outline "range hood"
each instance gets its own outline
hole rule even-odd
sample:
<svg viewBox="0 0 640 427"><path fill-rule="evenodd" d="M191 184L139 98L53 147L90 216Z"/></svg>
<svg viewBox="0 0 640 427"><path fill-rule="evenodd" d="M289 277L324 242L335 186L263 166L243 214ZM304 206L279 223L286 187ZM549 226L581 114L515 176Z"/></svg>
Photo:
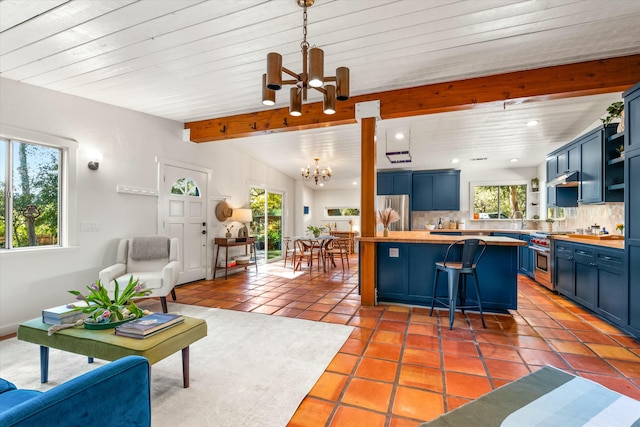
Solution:
<svg viewBox="0 0 640 427"><path fill-rule="evenodd" d="M572 172L566 172L563 174L548 182L547 185L549 187L579 187L579 174L576 170Z"/></svg>

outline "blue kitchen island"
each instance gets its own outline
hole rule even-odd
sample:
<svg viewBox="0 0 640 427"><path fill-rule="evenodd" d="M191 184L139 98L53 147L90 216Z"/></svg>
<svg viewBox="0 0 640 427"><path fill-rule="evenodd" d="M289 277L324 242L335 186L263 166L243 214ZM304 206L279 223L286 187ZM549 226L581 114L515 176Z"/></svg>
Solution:
<svg viewBox="0 0 640 427"><path fill-rule="evenodd" d="M433 283L435 272L435 263L444 259L448 246L456 240L467 238L481 238L487 242L488 246L477 268L480 284L481 300L484 311L503 312L517 309L518 246L526 245L524 241L508 237L488 236L452 236L431 234L427 231L390 232L390 237L361 237L359 241L376 242L376 283L360 283L361 287L374 285L377 296L377 302L388 302L430 306L433 292ZM467 289L467 300L478 301L474 286L470 283ZM447 275L440 274L438 290L444 292L447 288Z"/></svg>

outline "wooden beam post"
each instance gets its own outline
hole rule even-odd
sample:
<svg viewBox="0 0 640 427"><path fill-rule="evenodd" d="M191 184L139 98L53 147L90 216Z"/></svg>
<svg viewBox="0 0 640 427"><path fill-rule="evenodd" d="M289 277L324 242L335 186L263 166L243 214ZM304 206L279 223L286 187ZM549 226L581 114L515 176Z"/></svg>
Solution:
<svg viewBox="0 0 640 427"><path fill-rule="evenodd" d="M376 214L375 210L376 178L376 145L375 141L376 127L376 117L361 118L361 236L366 237L376 236ZM376 276L375 272L376 258L376 243L370 242L360 242L360 282L361 306L372 306L376 304Z"/></svg>

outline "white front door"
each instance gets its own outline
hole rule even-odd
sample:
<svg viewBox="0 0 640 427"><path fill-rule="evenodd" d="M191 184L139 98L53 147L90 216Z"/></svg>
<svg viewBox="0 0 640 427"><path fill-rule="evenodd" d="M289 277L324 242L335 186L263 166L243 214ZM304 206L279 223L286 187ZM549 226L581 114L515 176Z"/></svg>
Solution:
<svg viewBox="0 0 640 427"><path fill-rule="evenodd" d="M164 164L160 171L164 174L160 178L160 201L162 218L159 225L163 234L179 239L179 252L181 267L178 283L180 284L202 279L206 277L207 223L207 186L208 178L207 173L199 170L174 165Z"/></svg>

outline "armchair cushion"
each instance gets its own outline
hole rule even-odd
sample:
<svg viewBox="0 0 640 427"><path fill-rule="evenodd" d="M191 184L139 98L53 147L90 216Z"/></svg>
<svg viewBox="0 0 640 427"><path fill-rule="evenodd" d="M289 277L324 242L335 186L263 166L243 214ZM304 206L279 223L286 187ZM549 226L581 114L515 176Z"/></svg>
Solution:
<svg viewBox="0 0 640 427"><path fill-rule="evenodd" d="M112 293L115 289L114 280L117 280L120 287L126 286L131 276L145 284L147 288L153 291L150 296L157 296L164 297L170 293L177 284L180 268L180 264L178 260L178 239L161 236L153 236L151 237L136 237L133 239L123 239L119 242L115 264L102 270L99 274L102 284ZM156 249L143 250L143 259L133 259L132 255L137 256L131 248L135 239L138 245L138 257L140 257L140 243L149 244L145 246L156 245ZM166 254L163 258L146 259L153 251L161 255Z"/></svg>

